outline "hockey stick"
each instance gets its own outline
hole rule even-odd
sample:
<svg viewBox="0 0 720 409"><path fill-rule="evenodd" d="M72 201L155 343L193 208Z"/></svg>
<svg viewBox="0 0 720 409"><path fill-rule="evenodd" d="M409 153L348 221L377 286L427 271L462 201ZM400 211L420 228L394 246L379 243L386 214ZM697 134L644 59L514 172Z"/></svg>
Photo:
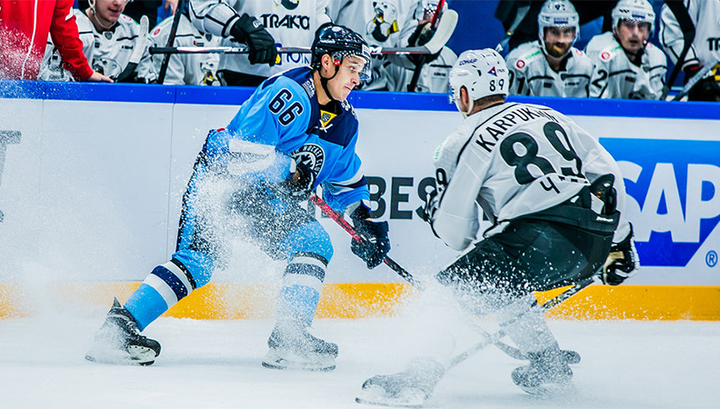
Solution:
<svg viewBox="0 0 720 409"><path fill-rule="evenodd" d="M495 49L498 53L502 54L502 53L508 45L510 39L522 21L528 13L530 8L530 4L519 6L514 20L502 40L498 44Z"/></svg>
<svg viewBox="0 0 720 409"><path fill-rule="evenodd" d="M440 23L436 32L429 42L421 46L413 47L369 47L370 55L425 55L434 54L441 50L448 41L454 30L457 20L457 13L452 10L448 10L440 21ZM250 52L248 47L243 46L237 47L222 46L218 47L149 47L150 54L186 54L190 53L239 54L247 54ZM282 47L278 49L278 53L298 53L305 54L312 53L312 49L308 47Z"/></svg>
<svg viewBox="0 0 720 409"><path fill-rule="evenodd" d="M504 328L493 334L489 334L480 342L452 358L444 365L431 359L428 361L435 364L430 366L424 365L415 369L411 366L408 370L392 375L377 375L367 380L363 384L361 394L356 397L356 402L362 404L408 407L420 407L431 394L437 384L448 371L489 345L498 343L506 334ZM595 275L579 281L569 289L543 304L533 303L529 310L538 309L544 312L563 302L594 282Z"/></svg>
<svg viewBox="0 0 720 409"><path fill-rule="evenodd" d="M309 200L319 207L323 213L332 219L356 240L361 241L364 240L345 219L341 213L337 212L328 205L323 199L316 195L312 195ZM389 257L386 256L383 262L396 272L409 283L421 291L425 289L421 283L414 278L414 276ZM492 343L506 354L515 359L522 360L530 359L518 349L502 342L499 339ZM483 336L490 336L490 334L478 325L474 325L477 331ZM577 361L569 360L573 363L577 363Z"/></svg>
<svg viewBox="0 0 720 409"><path fill-rule="evenodd" d="M682 66L696 34L694 24L682 0L665 0L665 2L676 18L683 32L684 45L671 74L667 82L663 87L660 100L665 100L667 97L671 87L677 77Z"/></svg>
<svg viewBox="0 0 720 409"><path fill-rule="evenodd" d="M583 279L567 290L544 303L540 305L536 300L530 308L539 310L545 312L560 304L593 283L596 279L597 275L593 274L593 276ZM479 351L491 344L495 344L501 340L506 334L503 328L492 334L488 334L484 340L474 345L465 351L453 357L445 367L446 371L454 367Z"/></svg>
<svg viewBox="0 0 720 409"><path fill-rule="evenodd" d="M720 61L719 60L707 65L706 65L693 76L687 83L683 88L671 101L677 101L689 93L691 89L711 71Z"/></svg>
<svg viewBox="0 0 720 409"><path fill-rule="evenodd" d="M141 59L146 48L148 39L149 21L147 16L143 15L140 20L140 33L138 39L135 44L135 48L132 53L125 69L115 78L115 82L123 82L131 78L135 71Z"/></svg>
<svg viewBox="0 0 720 409"><path fill-rule="evenodd" d="M337 212L333 209L321 198L315 194L310 197L310 201L320 208L323 213L332 219L346 231L351 235L354 240L361 241L366 240L362 236L358 234L356 230L346 221L341 213ZM388 256L384 257L383 262L409 283L422 291L423 286L406 270Z"/></svg>
<svg viewBox="0 0 720 409"><path fill-rule="evenodd" d="M408 92L415 92L419 79L422 69L426 62L427 58L423 56L419 58L419 64L415 67L411 81L407 88ZM432 19L430 23L430 28L437 29L438 20L440 13L441 15L442 8L445 4L446 0L440 0L437 5Z"/></svg>
<svg viewBox="0 0 720 409"><path fill-rule="evenodd" d="M179 0L173 18L173 22L171 27L171 31L168 40L167 47L173 47L178 27L182 16L185 4L185 0ZM169 61L171 56L170 54L166 54L163 60L160 71L158 77L158 83L163 84L169 64Z"/></svg>

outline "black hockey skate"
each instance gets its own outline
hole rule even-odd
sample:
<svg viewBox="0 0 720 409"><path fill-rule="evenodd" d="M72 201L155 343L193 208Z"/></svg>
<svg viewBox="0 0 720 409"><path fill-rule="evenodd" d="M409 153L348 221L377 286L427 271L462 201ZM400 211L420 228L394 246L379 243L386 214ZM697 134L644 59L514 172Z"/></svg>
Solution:
<svg viewBox="0 0 720 409"><path fill-rule="evenodd" d="M562 350L555 348L536 353L530 353L530 364L528 365L516 368L512 373L512 378L515 384L529 394L545 396L552 395L562 392L569 386L573 373L568 364L567 358Z"/></svg>
<svg viewBox="0 0 720 409"><path fill-rule="evenodd" d="M263 367L277 369L290 369L314 371L330 371L335 369L335 359L339 353L337 344L325 341L310 334L305 326L293 324L280 326L276 326L268 340L269 350L262 362Z"/></svg>
<svg viewBox="0 0 720 409"><path fill-rule="evenodd" d="M362 387L362 391L356 399L356 403L375 405L413 408L422 406L432 393L436 385L444 374L444 367L436 361L431 359L417 359L411 363L407 370L391 375L377 375L365 381Z"/></svg>
<svg viewBox="0 0 720 409"><path fill-rule="evenodd" d="M92 347L85 357L88 361L118 364L125 364L152 365L162 349L160 344L155 340L140 335L134 317L115 299L104 323L96 335Z"/></svg>

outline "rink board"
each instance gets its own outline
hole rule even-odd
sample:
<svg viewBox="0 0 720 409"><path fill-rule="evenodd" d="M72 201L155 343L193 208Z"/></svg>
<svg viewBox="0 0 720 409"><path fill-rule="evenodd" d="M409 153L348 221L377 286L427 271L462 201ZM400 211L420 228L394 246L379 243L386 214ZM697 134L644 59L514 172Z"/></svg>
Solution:
<svg viewBox="0 0 720 409"><path fill-rule="evenodd" d="M209 129L225 126L250 93L249 89L194 87L0 82L0 210L4 217L0 225L0 316L25 313L39 293L26 288L41 288L46 297L63 297L54 287L87 288L91 294L75 291L70 300L93 299L95 284L122 298L156 265L167 260L174 250L181 198L195 158ZM586 290L601 307L574 307L574 316L601 318L688 319L720 319L720 268L717 264L720 241L720 111L715 104L638 101L515 98L519 101L549 105L568 115L599 138L621 165L630 197L626 213L634 224L643 271L618 289L598 286ZM417 213L433 175L431 160L434 149L461 120L445 96L354 92L350 97L360 121L359 151L371 189L375 216L390 222L393 258L422 280L431 280L434 273L457 256L432 235ZM257 317L272 313L275 286L285 265L271 260L249 244L232 242L234 252L227 268L216 272L207 301L197 293L185 300L187 307L176 307L171 314L209 318ZM410 290L393 271L383 266L369 272L350 252L346 233L316 212L335 244L319 315L325 317L356 317L391 314ZM237 312L223 313L218 300L235 300Z"/></svg>

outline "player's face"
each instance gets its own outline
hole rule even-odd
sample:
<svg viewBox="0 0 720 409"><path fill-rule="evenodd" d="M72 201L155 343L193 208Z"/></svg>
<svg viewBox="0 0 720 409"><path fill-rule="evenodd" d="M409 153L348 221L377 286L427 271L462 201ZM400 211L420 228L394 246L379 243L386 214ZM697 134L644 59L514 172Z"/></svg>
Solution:
<svg viewBox="0 0 720 409"><path fill-rule="evenodd" d="M621 20L618 24L614 31L616 37L625 51L631 54L637 54L645 45L649 37L650 31L650 24L645 22L640 22L640 23L627 20Z"/></svg>
<svg viewBox="0 0 720 409"><path fill-rule="evenodd" d="M334 98L338 100L345 100L353 89L360 84L360 74L365 66L366 62L363 58L355 56L348 56L343 58L337 73L334 78L328 81L328 88Z"/></svg>
<svg viewBox="0 0 720 409"><path fill-rule="evenodd" d="M576 31L575 27L548 27L544 29L544 40L547 53L552 56L558 58L562 57L567 53L576 37Z"/></svg>
<svg viewBox="0 0 720 409"><path fill-rule="evenodd" d="M115 23L123 12L128 1L124 0L95 0L95 9L96 13L100 19L105 20L105 22Z"/></svg>

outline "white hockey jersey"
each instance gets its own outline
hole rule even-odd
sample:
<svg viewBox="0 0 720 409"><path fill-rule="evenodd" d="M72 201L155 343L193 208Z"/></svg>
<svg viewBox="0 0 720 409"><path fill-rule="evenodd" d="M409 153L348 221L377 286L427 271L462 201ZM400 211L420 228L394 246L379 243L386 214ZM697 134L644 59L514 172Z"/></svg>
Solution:
<svg viewBox="0 0 720 409"><path fill-rule="evenodd" d="M278 47L311 47L315 32L320 25L330 21L326 13L327 0L190 0L190 18L196 28L205 33L209 33L222 38L221 45L236 47L240 44L235 42L230 35L230 29L241 15L247 14L258 19L273 37ZM257 76L268 77L289 69L310 65L311 57L309 53L296 54L282 53L280 57L280 62L272 67L266 64L251 65L247 55L235 54L221 55L219 70L225 70Z"/></svg>
<svg viewBox="0 0 720 409"><path fill-rule="evenodd" d="M457 55L447 47L443 47L438 58L424 65L421 72L415 91L415 92L434 93L447 93L449 84L449 73L457 59ZM387 86L389 91L395 91L402 92L407 91L407 88L411 81L414 73L414 69L408 69L395 64L387 64L385 72L387 79Z"/></svg>
<svg viewBox="0 0 720 409"><path fill-rule="evenodd" d="M620 44L615 38L611 31L592 37L586 48L586 54L593 60L595 67L590 86L590 96L598 98L639 99L659 99L661 95L664 84L667 66L667 59L664 53L652 44L648 43L641 58L641 66L631 63Z"/></svg>
<svg viewBox="0 0 720 409"><path fill-rule="evenodd" d="M83 50L93 70L115 79L125 69L136 44L140 37L140 25L131 18L125 15L121 15L116 25L110 30L99 33L85 13L79 10L74 10L80 38L83 42ZM62 64L59 63L60 59L59 54L49 38L44 59L41 68L39 79L50 80L67 80L69 73L63 73ZM144 53L136 69L137 77L147 82L152 82L158 78L146 46Z"/></svg>
<svg viewBox="0 0 720 409"><path fill-rule="evenodd" d="M561 72L555 72L550 66L538 40L520 45L510 52L506 58L510 79L509 93L516 95L552 96L563 97L588 97L590 81L593 71L594 65L591 59L578 49L571 47L568 57L561 66Z"/></svg>
<svg viewBox="0 0 720 409"><path fill-rule="evenodd" d="M418 26L418 22L415 18L418 8L422 6L420 0L333 0L333 21L338 24L343 25L362 35L370 46L393 47L407 47L409 38ZM393 89L399 86L399 80L392 82L388 81L389 77L396 77L403 73L390 65L398 65L407 69L413 69L413 64L404 56L379 56L373 58L371 79L363 82L360 89L367 90Z"/></svg>
<svg viewBox="0 0 720 409"><path fill-rule="evenodd" d="M618 209L622 212L625 200L624 183L617 163L595 138L559 112L543 106L514 103L507 103L489 108L467 117L461 125L448 136L435 152L436 180L438 192L431 218L434 231L447 245L456 250L463 250L478 238L482 211L493 223L498 224L547 209L566 201L600 176L611 173L615 175L615 187L618 193ZM629 225L622 216L615 236L619 242L629 233Z"/></svg>
<svg viewBox="0 0 720 409"><path fill-rule="evenodd" d="M163 84L207 85L219 85L216 74L219 61L219 54L170 54L168 65ZM219 45L219 38L209 34L202 34L193 26L187 16L183 14L178 25L174 43L174 47L206 47ZM174 17L170 16L153 29L150 35L151 46L165 47L168 43ZM165 55L158 54L151 56L156 71L159 75Z"/></svg>
<svg viewBox="0 0 720 409"><path fill-rule="evenodd" d="M687 53L683 64L683 68L689 65L696 64L720 64L720 0L684 0L684 4L695 26L695 37ZM674 15L667 5L663 5L661 15L660 41L665 51L676 64L684 46L684 35ZM720 81L720 72L716 71L716 80Z"/></svg>

